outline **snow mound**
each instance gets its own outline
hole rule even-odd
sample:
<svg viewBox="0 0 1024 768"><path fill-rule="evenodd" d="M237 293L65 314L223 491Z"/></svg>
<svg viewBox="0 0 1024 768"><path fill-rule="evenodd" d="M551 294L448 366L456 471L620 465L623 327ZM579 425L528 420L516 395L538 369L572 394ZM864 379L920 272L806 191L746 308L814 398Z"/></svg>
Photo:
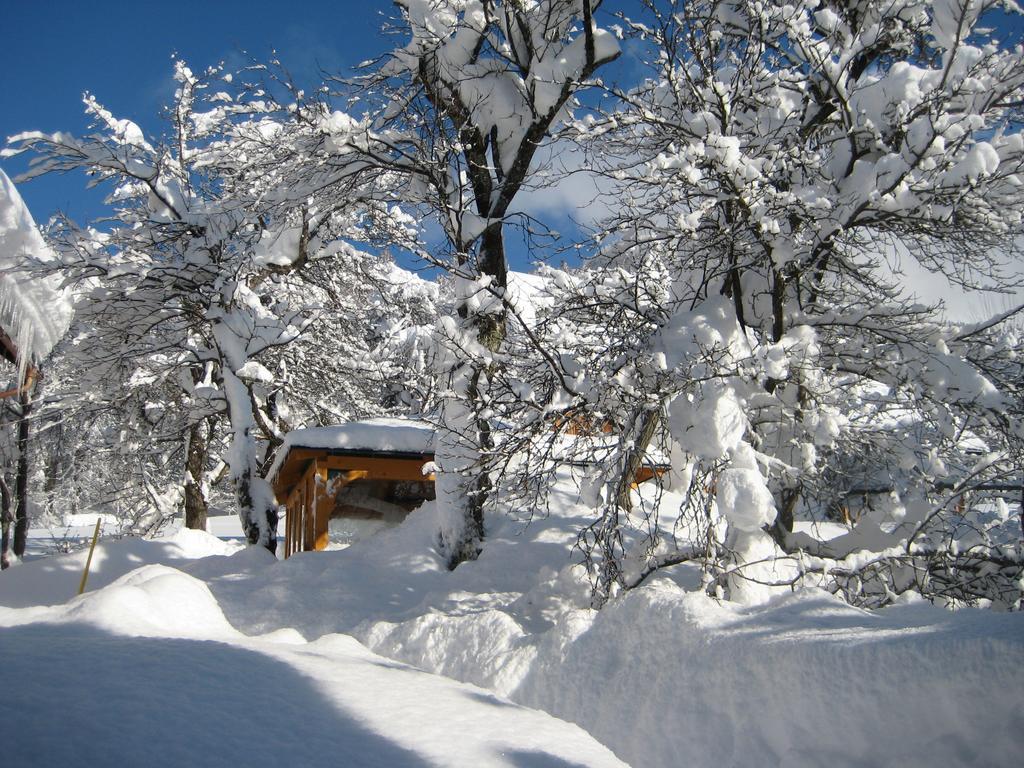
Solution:
<svg viewBox="0 0 1024 768"><path fill-rule="evenodd" d="M969 610L951 613L927 605L903 606L872 614L848 606L829 595L809 590L745 612L662 580L602 610L562 655L542 655L513 698L579 723L634 765L677 767L683 754L690 766L753 765L905 766L1004 765L1015 763L1021 747L1020 692L1024 687L1024 616ZM629 702L630 718L623 722L621 702Z"/></svg>
<svg viewBox="0 0 1024 768"><path fill-rule="evenodd" d="M0 698L0 716L7 730L4 755L13 765L281 766L388 766L412 768L455 765L622 768L625 764L577 726L515 704L488 692L380 658L350 637L333 633L307 644L296 630L286 628L252 639L232 629L206 584L173 568L150 564L64 606L0 610L0 653L19 662L5 679L18 694ZM241 714L242 725L224 717ZM59 734L53 730L56 711L60 722Z"/></svg>
<svg viewBox="0 0 1024 768"><path fill-rule="evenodd" d="M547 516L524 525L506 517L491 517L486 545L479 559L448 573L437 553L429 515L412 515L397 528L337 552L303 553L273 567L232 572L242 561L224 558L208 580L231 622L248 632L267 632L290 625L311 639L334 631L350 634L385 656L488 689L501 696L579 724L631 764L667 768L685 765L829 765L835 768L875 765L1010 765L1022 742L1015 724L1024 683L1024 615L964 609L953 613L928 605L904 605L873 614L849 606L830 595L812 590L775 597L765 605L744 608L691 591L701 582L695 569L670 569L596 613L587 607L585 578L573 565L572 545L586 514L567 491Z"/></svg>
<svg viewBox="0 0 1024 768"><path fill-rule="evenodd" d="M161 565L146 565L131 572L99 590L78 596L66 604L25 610L0 609L0 625L13 626L29 622L42 621L53 623L79 622L123 635L161 637L226 638L236 637L240 634L228 623L216 600L205 583L173 568Z"/></svg>
<svg viewBox="0 0 1024 768"><path fill-rule="evenodd" d="M95 550L86 587L90 592L112 583L122 576L146 564L182 565L187 562L216 555L225 556L238 552L243 547L237 543L222 541L202 531L182 530L165 538L147 539L128 537L117 539L100 540ZM76 595L89 550L85 548L69 554L50 557L20 564L0 573L0 606L19 607L64 603Z"/></svg>
<svg viewBox="0 0 1024 768"><path fill-rule="evenodd" d="M760 607L744 609L684 590L663 577L599 611L569 610L547 632L530 634L508 612L496 609L450 616L434 612L402 623L379 622L360 636L373 650L436 672L487 687L518 702L581 725L631 764L656 767L815 765L856 768L879 765L962 766L1012 764L1022 745L1019 724L1020 689L1024 691L1024 616L967 610L951 613L926 604L897 606L875 614L850 607L829 594L808 589Z"/></svg>
<svg viewBox="0 0 1024 768"><path fill-rule="evenodd" d="M1020 751L1020 691L1024 689L1024 615L965 609L953 613L920 602L867 613L815 589L779 595L756 607L716 601L699 591L699 572L689 565L666 569L597 612L588 607L586 578L572 563L576 532L590 518L567 483L557 488L549 515L526 524L507 516L491 517L481 558L449 572L438 552L432 514L411 514L401 525L339 551L300 553L281 563L261 548L178 561L176 567L146 567L65 606L0 610L0 653L19 660L14 674L67 632L101 632L84 640L90 654L122 635L146 635L149 643L189 642L188 652L160 648L160 665L173 664L199 688L187 694L213 722L215 708L274 712L277 732L322 746L299 757L277 755L288 764L321 765L343 750L360 758L384 749L387 758L366 765L452 765L452 723L458 721L460 765L616 765L591 739L554 718L575 722L630 764L665 768L733 765L926 766L1012 765ZM193 554L216 545L189 531L160 545ZM162 703L184 697L174 676L158 694ZM121 657L153 659L153 649L118 648ZM242 748L233 764L271 764ZM486 688L473 688L408 668L406 664ZM56 690L65 690L68 664L57 664ZM154 541L122 545L151 545L143 554L167 557ZM238 682L235 662L257 671ZM217 640L193 659L198 639ZM87 679L109 698L125 696ZM38 622L48 622L45 642L35 633ZM116 717L134 723L137 713L116 711ZM349 732L352 713L358 713L359 732ZM516 704L545 710L549 720ZM140 662L131 674L152 674ZM30 570L32 562L1 575Z"/></svg>
<svg viewBox="0 0 1024 768"><path fill-rule="evenodd" d="M148 565L129 573L101 590L83 595L60 609L65 620L81 621L121 634L159 637L229 638L239 635L230 625L206 584L173 568L161 565Z"/></svg>

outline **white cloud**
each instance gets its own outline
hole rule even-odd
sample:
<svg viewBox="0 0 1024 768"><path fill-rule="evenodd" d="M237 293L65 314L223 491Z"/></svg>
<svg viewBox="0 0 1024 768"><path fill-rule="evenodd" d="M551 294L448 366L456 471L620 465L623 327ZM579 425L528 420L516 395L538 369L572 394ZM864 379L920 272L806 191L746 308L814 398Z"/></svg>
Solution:
<svg viewBox="0 0 1024 768"><path fill-rule="evenodd" d="M531 175L529 186L522 190L516 200L515 212L524 213L537 219L555 230L565 229L564 223L573 222L584 227L593 227L611 212L614 198L611 180L594 172L586 153L577 144L567 141L560 141L541 149L535 160L535 170Z"/></svg>

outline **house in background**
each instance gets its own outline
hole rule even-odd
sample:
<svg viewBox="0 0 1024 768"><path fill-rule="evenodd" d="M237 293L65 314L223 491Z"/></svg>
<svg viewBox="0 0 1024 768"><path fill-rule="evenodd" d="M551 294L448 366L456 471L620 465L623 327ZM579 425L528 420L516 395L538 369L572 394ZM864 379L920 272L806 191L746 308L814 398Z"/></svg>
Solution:
<svg viewBox="0 0 1024 768"><path fill-rule="evenodd" d="M425 422L410 419L380 418L331 426L293 430L286 435L267 474L277 499L286 509L284 554L286 558L296 552L326 549L331 539L332 522L359 521L388 525L402 522L408 514L426 501L435 499L434 459L436 443L435 427ZM646 462L637 472L634 485L663 475L668 465ZM585 463L569 461L566 466L586 466Z"/></svg>

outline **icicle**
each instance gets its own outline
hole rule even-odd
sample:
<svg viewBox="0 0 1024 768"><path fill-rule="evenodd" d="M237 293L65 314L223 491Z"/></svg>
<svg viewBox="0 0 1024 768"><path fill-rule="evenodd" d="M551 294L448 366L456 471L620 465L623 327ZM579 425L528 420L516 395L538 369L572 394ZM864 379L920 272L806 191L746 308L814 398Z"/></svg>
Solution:
<svg viewBox="0 0 1024 768"><path fill-rule="evenodd" d="M47 355L69 326L72 312L69 297L58 287L54 278L33 275L30 271L32 262L44 262L57 260L37 229L31 215L11 180L0 169L0 325L17 347L19 384L23 382L29 365L38 362Z"/></svg>

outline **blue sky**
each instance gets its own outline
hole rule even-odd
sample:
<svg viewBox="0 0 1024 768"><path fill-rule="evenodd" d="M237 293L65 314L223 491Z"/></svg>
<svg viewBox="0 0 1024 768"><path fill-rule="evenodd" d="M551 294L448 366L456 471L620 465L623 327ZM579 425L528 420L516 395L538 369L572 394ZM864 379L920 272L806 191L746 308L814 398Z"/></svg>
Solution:
<svg viewBox="0 0 1024 768"><path fill-rule="evenodd" d="M390 0L304 0L290 4L272 0L178 0L174 3L62 0L28 2L6 1L0 14L0 146L7 137L26 130L85 132L87 125L81 102L82 92L89 91L117 116L132 119L151 135L164 130L158 114L173 96L172 55L182 57L196 70L224 60L241 63L245 54L265 61L273 50L302 85L317 84L319 68L338 73L399 43L379 32L383 22L396 11ZM37 222L43 223L60 208L82 223L104 214L101 191L85 189L83 176L55 176L18 185ZM527 211L540 214L563 233L576 230L566 214L579 218L578 206L587 206L595 190L585 182L525 200ZM995 23L1004 39L1021 39L1022 19L1002 17ZM610 75L621 80L637 77L639 70L627 51ZM604 25L613 23L607 13L623 8L635 10L637 0L608 0L602 13ZM509 245L515 268L525 268L530 257L513 237ZM0 166L13 177L25 169L25 158L0 160Z"/></svg>
<svg viewBox="0 0 1024 768"><path fill-rule="evenodd" d="M242 64L247 56L263 62L274 52L302 86L318 84L320 70L339 73L400 43L379 30L396 9L388 0L307 0L290 4L272 0L181 0L173 4L131 2L51 0L45 3L11 3L3 9L3 31L0 35L0 147L6 138L27 130L85 132L89 126L82 109L81 95L88 90L117 117L132 119L149 135L159 135L165 129L158 115L173 97L172 57L181 57L196 71L220 61ZM60 209L82 224L105 214L102 190L86 190L84 175L48 176L18 185L37 222L42 224ZM550 195L538 200L550 217L552 205L568 214L566 206L587 205L594 192L585 185L554 201ZM525 268L530 258L512 234L509 246L516 268ZM0 161L0 165L12 178L26 169L28 158L18 157ZM602 24L614 23L607 12L635 4L635 0L608 1ZM636 72L636 61L617 63L618 77ZM565 215L554 227L575 229Z"/></svg>
<svg viewBox="0 0 1024 768"><path fill-rule="evenodd" d="M28 130L83 132L87 127L81 104L82 92L89 91L117 116L131 118L149 133L163 130L158 115L173 95L171 56L177 54L197 70L222 60L240 59L243 51L262 61L274 50L300 81L315 82L318 66L337 72L387 48L389 41L378 32L384 17L393 11L391 3L319 0L288 3L270 0L182 0L172 3L52 1L4 3L0 39L0 137ZM43 222L59 207L78 219L89 219L101 211L99 192L84 190L82 178L44 178L18 186L36 219ZM3 160L0 166L12 177L25 168L23 158Z"/></svg>
<svg viewBox="0 0 1024 768"><path fill-rule="evenodd" d="M51 0L44 3L13 2L3 9L0 37L0 147L9 136L28 130L85 132L89 125L82 108L82 93L89 91L117 117L132 119L150 136L165 131L158 114L173 98L172 57L181 57L196 71L221 61L243 64L246 56L265 62L273 51L302 86L316 86L320 70L339 73L402 43L380 32L382 25L397 12L389 0L316 0L285 4L274 0L180 0L174 3ZM60 209L82 224L106 214L102 190L86 190L84 175L46 176L18 186L37 222L43 224ZM566 214L576 215L575 205L587 206L595 191L585 183L558 196L544 195L535 202L563 233L576 229ZM511 232L508 245L515 268L526 268L530 258L524 244ZM0 160L0 165L12 178L26 169L27 157ZM635 5L635 0L608 1L599 23L614 23L608 12ZM637 61L617 63L617 77L636 76Z"/></svg>

